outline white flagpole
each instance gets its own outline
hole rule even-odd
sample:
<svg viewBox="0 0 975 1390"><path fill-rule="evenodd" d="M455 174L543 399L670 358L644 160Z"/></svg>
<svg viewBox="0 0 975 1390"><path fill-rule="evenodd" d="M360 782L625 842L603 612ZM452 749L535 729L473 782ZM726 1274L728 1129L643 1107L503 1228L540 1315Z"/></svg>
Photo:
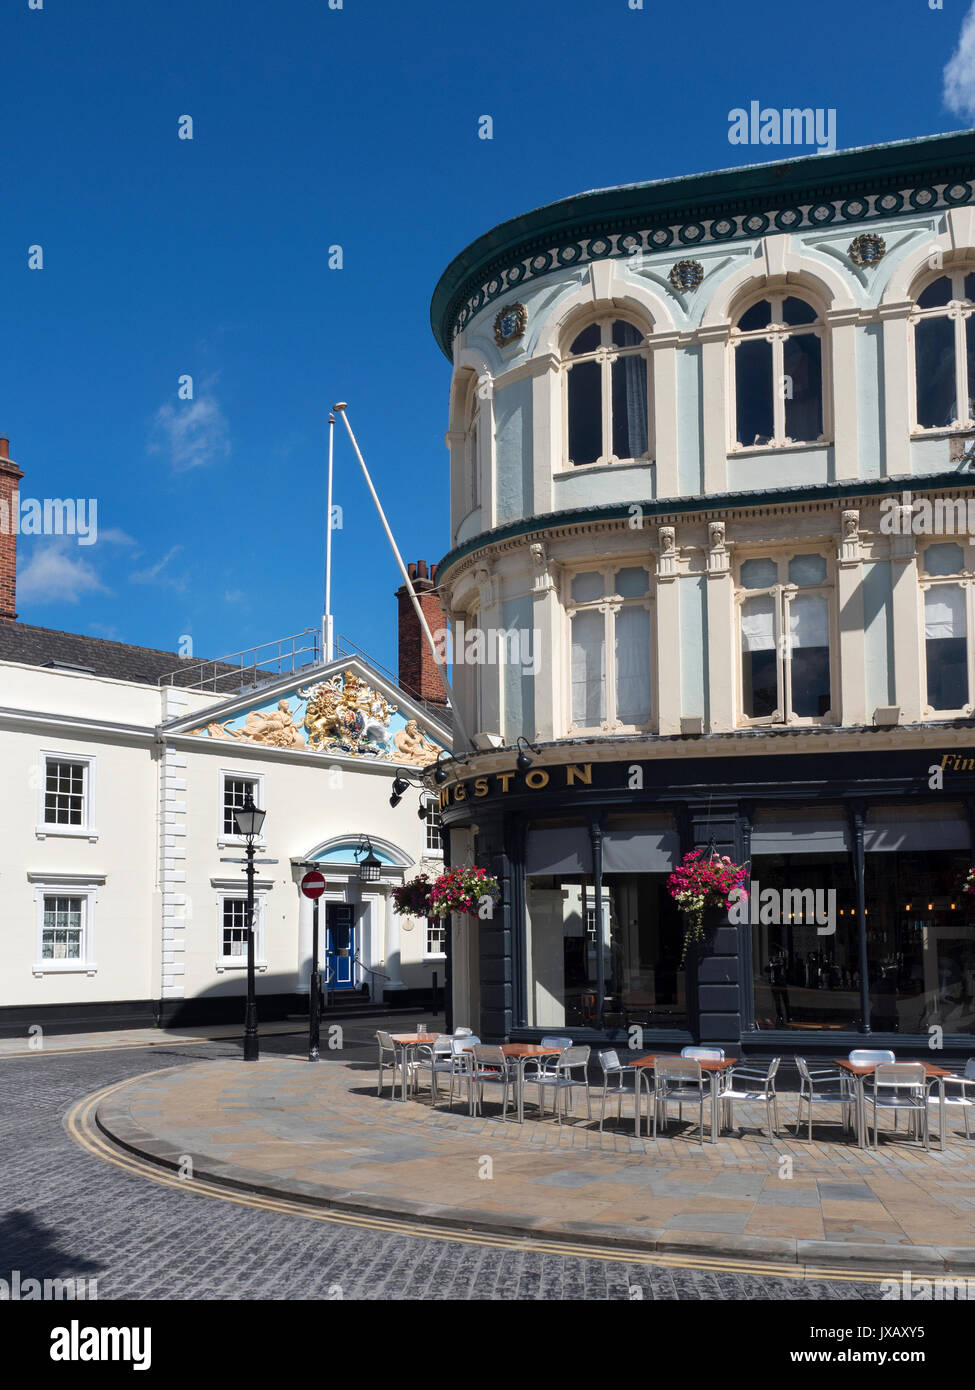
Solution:
<svg viewBox="0 0 975 1390"><path fill-rule="evenodd" d="M323 649L325 662L331 661L334 655L333 624L331 609L331 575L332 529L333 461L334 428L335 418L334 413L329 413L329 423L326 538L325 607L323 622Z"/></svg>
<svg viewBox="0 0 975 1390"><path fill-rule="evenodd" d="M345 402L338 402L333 407L334 411L341 414L371 495L426 639L436 664L440 670L441 679L449 698L454 720L463 739L471 748L475 746L464 724L446 672L446 661L442 661L405 565L390 528L347 416Z"/></svg>

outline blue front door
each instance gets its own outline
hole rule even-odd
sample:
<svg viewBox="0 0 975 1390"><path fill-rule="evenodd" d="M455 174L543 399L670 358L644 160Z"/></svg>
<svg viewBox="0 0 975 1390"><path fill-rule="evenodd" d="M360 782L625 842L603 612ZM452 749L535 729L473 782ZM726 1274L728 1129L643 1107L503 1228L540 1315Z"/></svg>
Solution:
<svg viewBox="0 0 975 1390"><path fill-rule="evenodd" d="M328 903L326 911L326 940L325 947L326 987L332 990L350 990L357 988L356 963L356 931L353 905L340 903Z"/></svg>

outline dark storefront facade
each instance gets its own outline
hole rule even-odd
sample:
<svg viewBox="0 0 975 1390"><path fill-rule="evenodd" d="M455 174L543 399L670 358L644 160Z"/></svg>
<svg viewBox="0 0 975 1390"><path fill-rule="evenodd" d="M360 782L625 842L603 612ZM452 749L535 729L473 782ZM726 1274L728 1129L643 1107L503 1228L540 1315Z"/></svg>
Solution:
<svg viewBox="0 0 975 1390"><path fill-rule="evenodd" d="M476 825L476 860L500 878L504 898L493 919L477 922L480 1028L483 1037L527 1040L558 1031L582 1040L671 1049L699 1041L749 1055L840 1055L861 1043L966 1057L975 1031L975 912L963 889L971 858L975 779L970 773L931 774L943 757L932 750L776 755L612 761L564 761L575 751L562 747L554 764L547 748L532 771L469 777L440 790L445 826ZM749 898L734 911L710 913L704 942L681 961L684 921L666 886L682 855L696 846L750 865Z"/></svg>

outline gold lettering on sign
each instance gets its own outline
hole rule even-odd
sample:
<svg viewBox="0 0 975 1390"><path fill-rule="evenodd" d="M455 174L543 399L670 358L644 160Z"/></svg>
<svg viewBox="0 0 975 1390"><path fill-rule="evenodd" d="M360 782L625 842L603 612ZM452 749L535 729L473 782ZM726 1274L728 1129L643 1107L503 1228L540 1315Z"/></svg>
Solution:
<svg viewBox="0 0 975 1390"><path fill-rule="evenodd" d="M545 771L538 768L527 773L525 779L526 785L534 789L541 789L548 785L549 779L549 774Z"/></svg>
<svg viewBox="0 0 975 1390"><path fill-rule="evenodd" d="M489 786L486 778L482 777L476 779L474 785L475 793L475 797L479 798L489 794Z"/></svg>
<svg viewBox="0 0 975 1390"><path fill-rule="evenodd" d="M449 805L450 791L449 787L441 789L440 794L440 807L443 808Z"/></svg>
<svg viewBox="0 0 975 1390"><path fill-rule="evenodd" d="M467 799L467 794L466 785L462 782L456 784L454 788L454 798L455 802L463 801Z"/></svg>
<svg viewBox="0 0 975 1390"><path fill-rule="evenodd" d="M577 780L585 785L592 786L592 765L588 764L581 767L574 765L569 765L566 769L568 787L574 786Z"/></svg>
<svg viewBox="0 0 975 1390"><path fill-rule="evenodd" d="M515 772L510 772L506 773L497 774L497 779L502 785L502 791L507 794L509 781L515 776Z"/></svg>

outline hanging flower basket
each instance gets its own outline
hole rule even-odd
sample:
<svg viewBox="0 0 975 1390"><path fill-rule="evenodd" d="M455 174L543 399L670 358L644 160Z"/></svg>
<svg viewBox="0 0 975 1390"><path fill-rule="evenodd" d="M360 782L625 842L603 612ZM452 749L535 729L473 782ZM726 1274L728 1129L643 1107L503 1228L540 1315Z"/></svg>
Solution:
<svg viewBox="0 0 975 1390"><path fill-rule="evenodd" d="M497 878L489 875L483 869L472 867L463 869L452 869L437 878L430 887L428 915L438 918L444 918L451 914L479 916L479 905L486 896L495 903L500 900L500 886Z"/></svg>
<svg viewBox="0 0 975 1390"><path fill-rule="evenodd" d="M394 914L420 918L430 917L430 897L431 885L427 874L421 873L409 881L394 888L392 894Z"/></svg>
<svg viewBox="0 0 975 1390"><path fill-rule="evenodd" d="M975 865L968 870L963 889L963 893L967 895L975 895Z"/></svg>
<svg viewBox="0 0 975 1390"><path fill-rule="evenodd" d="M683 966L690 943L704 941L704 912L710 908L730 908L729 895L744 882L748 875L747 866L736 865L726 856L719 857L714 851L708 858L704 858L705 851L698 849L686 854L678 867L668 878L668 891L686 917L681 959Z"/></svg>

